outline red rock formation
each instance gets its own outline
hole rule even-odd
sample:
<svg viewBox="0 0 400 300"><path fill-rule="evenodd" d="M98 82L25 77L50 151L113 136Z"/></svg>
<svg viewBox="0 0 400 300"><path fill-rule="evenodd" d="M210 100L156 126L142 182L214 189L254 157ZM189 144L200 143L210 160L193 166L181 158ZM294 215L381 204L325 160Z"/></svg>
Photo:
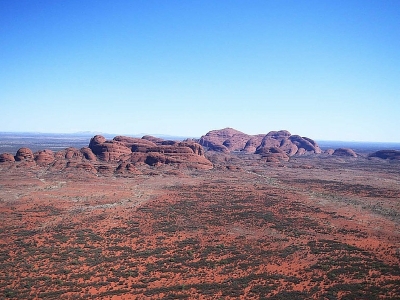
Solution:
<svg viewBox="0 0 400 300"><path fill-rule="evenodd" d="M123 143L126 147L131 148L134 146L135 147L142 147L140 146L148 147L152 147L157 145L153 142L145 139L139 138L135 138L123 136L117 136L113 138L113 141L115 141Z"/></svg>
<svg viewBox="0 0 400 300"><path fill-rule="evenodd" d="M369 155L369 158L376 158L394 160L400 160L400 151L396 150L379 150Z"/></svg>
<svg viewBox="0 0 400 300"><path fill-rule="evenodd" d="M199 144L194 142L186 141L187 142L182 142L178 143L178 146L181 147L190 147L188 148L192 149L193 153L200 156L204 156L204 151L203 147Z"/></svg>
<svg viewBox="0 0 400 300"><path fill-rule="evenodd" d="M310 139L305 137L301 137L297 135L293 135L289 137L289 140L299 148L302 148L309 152L316 153L318 154L322 152L321 151L318 145L314 141Z"/></svg>
<svg viewBox="0 0 400 300"><path fill-rule="evenodd" d="M245 146L247 142L251 137L251 136L237 130L230 128L226 128L221 130L214 130L209 132L204 136L200 138L199 142L202 146L207 147L214 151L226 152L227 149L229 151L238 151L242 150ZM225 146L226 150L224 148L220 147L221 145ZM219 151L223 149L225 151Z"/></svg>
<svg viewBox="0 0 400 300"><path fill-rule="evenodd" d="M243 151L247 153L255 153L258 146L260 146L265 135L261 134L260 134L250 138L246 143L245 147L244 147Z"/></svg>
<svg viewBox="0 0 400 300"><path fill-rule="evenodd" d="M289 160L289 156L281 149L278 147L263 147L258 150L258 154L262 154L261 155L264 159L265 157L267 162L278 162L281 160L287 161Z"/></svg>
<svg viewBox="0 0 400 300"><path fill-rule="evenodd" d="M85 159L90 160L88 161L93 161L97 160L97 158L90 148L86 147L84 147L80 149L80 151Z"/></svg>
<svg viewBox="0 0 400 300"><path fill-rule="evenodd" d="M346 148L339 148L335 150L332 155L338 156L353 157L357 157L357 155L352 149Z"/></svg>
<svg viewBox="0 0 400 300"><path fill-rule="evenodd" d="M107 162L112 161L116 161L120 160L122 155L128 155L132 153L131 149L125 145L125 142L120 142L115 140L109 141L105 140L105 138L101 136L97 135L98 136L93 137L90 142L89 147L92 151L99 159Z"/></svg>
<svg viewBox="0 0 400 300"><path fill-rule="evenodd" d="M143 163L153 166L164 164L180 164L192 167L205 168L212 168L212 164L205 158L203 148L198 144L194 142L160 141L147 136L148 139L141 139L122 136L117 136L111 141L107 141L101 136L96 136L91 139L89 146L92 151L100 160L108 162L119 161L126 163L138 164ZM118 171L125 171L127 165L120 165ZM149 140L157 141L157 144Z"/></svg>
<svg viewBox="0 0 400 300"><path fill-rule="evenodd" d="M14 162L15 160L14 155L13 155L9 153L3 153L1 154L0 155L0 163L9 162Z"/></svg>
<svg viewBox="0 0 400 300"><path fill-rule="evenodd" d="M72 162L68 162L67 167L76 167L74 168L78 169L93 173L97 173L97 171L95 167L90 163L86 162L77 163L75 164Z"/></svg>
<svg viewBox="0 0 400 300"><path fill-rule="evenodd" d="M105 137L104 137L100 135L97 135L92 138L91 139L89 144L89 148L93 149L92 148L92 147L103 143L106 141Z"/></svg>
<svg viewBox="0 0 400 300"><path fill-rule="evenodd" d="M206 143L208 150L218 152L226 153L230 153L229 149L225 146L221 144L217 144L213 142L210 141L206 142Z"/></svg>
<svg viewBox="0 0 400 300"><path fill-rule="evenodd" d="M263 152L264 147L268 153L268 149L274 147L279 148L285 152L289 156L296 155L294 154L300 155L308 153L322 153L316 142L311 139L305 137L301 137L297 135L291 135L287 130L272 131L265 135L261 134L257 135L249 135L231 128L226 128L221 130L214 130L209 132L199 139L199 143L210 150L227 153L234 151L243 151L247 153L254 153Z"/></svg>
<svg viewBox="0 0 400 300"><path fill-rule="evenodd" d="M116 171L117 173L124 174L128 173L129 174L140 174L140 171L135 167L133 163L127 162L123 162L117 167Z"/></svg>
<svg viewBox="0 0 400 300"><path fill-rule="evenodd" d="M142 137L142 139L150 141L156 144L164 142L163 141L163 139L148 135L146 135Z"/></svg>
<svg viewBox="0 0 400 300"><path fill-rule="evenodd" d="M55 159L82 159L83 157L83 155L79 149L73 147L69 147L69 148L59 151L55 153Z"/></svg>
<svg viewBox="0 0 400 300"><path fill-rule="evenodd" d="M17 152L15 158L16 161L25 161L23 160L31 161L35 158L34 157L32 150L28 148L22 147L24 148L20 148Z"/></svg>
<svg viewBox="0 0 400 300"><path fill-rule="evenodd" d="M46 149L34 153L34 159L38 165L48 165L54 162L55 158L54 156L54 152L51 150Z"/></svg>

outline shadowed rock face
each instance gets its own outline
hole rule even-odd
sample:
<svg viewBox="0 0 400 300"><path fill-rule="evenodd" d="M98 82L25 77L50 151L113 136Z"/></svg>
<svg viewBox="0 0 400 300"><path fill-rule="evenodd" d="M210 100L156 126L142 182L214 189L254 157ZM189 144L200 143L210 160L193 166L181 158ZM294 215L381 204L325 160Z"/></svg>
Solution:
<svg viewBox="0 0 400 300"><path fill-rule="evenodd" d="M396 150L379 150L369 155L369 158L376 158L394 160L400 160L400 151Z"/></svg>
<svg viewBox="0 0 400 300"><path fill-rule="evenodd" d="M286 156L299 155L310 153L314 153L318 154L322 151L314 140L305 137L301 137L297 135L291 135L291 133L285 130L276 131L272 131L267 134L249 135L231 128L226 128L221 130L214 130L209 132L199 139L199 144L213 151L228 153L234 151L242 151L248 153L254 153L259 154L264 153L271 153L270 148L279 148L284 152Z"/></svg>
<svg viewBox="0 0 400 300"><path fill-rule="evenodd" d="M80 149L81 152L84 158L88 160L93 161L97 160L97 158L90 148L86 147L84 147Z"/></svg>
<svg viewBox="0 0 400 300"><path fill-rule="evenodd" d="M357 155L352 149L346 148L339 148L335 150L332 155L340 156L351 157L357 157Z"/></svg>

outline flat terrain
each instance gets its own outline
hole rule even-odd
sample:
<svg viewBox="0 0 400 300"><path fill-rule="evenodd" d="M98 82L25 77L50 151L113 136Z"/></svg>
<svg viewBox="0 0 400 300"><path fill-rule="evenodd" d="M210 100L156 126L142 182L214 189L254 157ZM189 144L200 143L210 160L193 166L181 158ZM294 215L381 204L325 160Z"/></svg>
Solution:
<svg viewBox="0 0 400 300"><path fill-rule="evenodd" d="M0 165L0 297L16 299L290 299L400 299L400 163L381 160L338 158L292 157L289 162L268 164L251 155L244 156L230 155L222 156L207 154L216 167L209 171L175 168L168 166L155 167L141 166L141 175L95 175L85 171L57 172L38 167L27 169Z"/></svg>

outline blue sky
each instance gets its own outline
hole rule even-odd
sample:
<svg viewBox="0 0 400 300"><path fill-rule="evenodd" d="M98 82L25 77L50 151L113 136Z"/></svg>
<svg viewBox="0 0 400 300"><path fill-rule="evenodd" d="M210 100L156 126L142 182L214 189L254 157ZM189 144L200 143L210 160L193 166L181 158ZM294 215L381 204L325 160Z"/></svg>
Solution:
<svg viewBox="0 0 400 300"><path fill-rule="evenodd" d="M157 133L184 136L199 136L211 130L230 127L252 134L285 129L294 134L325 140L400 142L400 1L347 1L287 1L283 0L241 1L160 1L40 0L1 0L0 5L0 131L74 132L83 131L96 131L119 134Z"/></svg>

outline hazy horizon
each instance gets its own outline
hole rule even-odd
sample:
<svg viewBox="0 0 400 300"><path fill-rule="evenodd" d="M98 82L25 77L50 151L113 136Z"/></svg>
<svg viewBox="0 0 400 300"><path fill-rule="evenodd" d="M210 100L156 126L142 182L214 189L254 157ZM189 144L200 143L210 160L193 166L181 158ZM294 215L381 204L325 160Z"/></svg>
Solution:
<svg viewBox="0 0 400 300"><path fill-rule="evenodd" d="M178 1L49 1L19 1L5 0L0 2L0 105L2 113L0 132L76 133L84 131L126 134L130 132L147 132L164 135L198 137L211 130L231 127L249 134L255 134L284 129L317 140L375 142L400 142L400 30L400 1Z"/></svg>
<svg viewBox="0 0 400 300"><path fill-rule="evenodd" d="M46 136L55 138L58 134L62 138L68 139L70 137L85 138L92 137L95 135L103 135L107 138L111 139L118 135L123 136L137 137L140 138L147 135L164 138L170 138L181 139L192 138L197 139L206 134L207 132L201 135L197 136L184 136L167 134L159 133L121 133L99 132L84 131L80 132L72 132L68 133L64 132L31 132L27 131L15 132L17 131L12 132L10 131L6 132L0 131L0 139L2 135L26 135L25 138L30 138L34 136L34 135L47 137ZM382 141L374 141L352 140L340 140L318 139L314 139L311 137L307 137L315 140L319 144L321 143L325 145L332 143L342 143L346 145L357 144L395 145L400 148L400 142ZM269 132L260 132L256 134L266 134ZM298 134L296 133L290 133L293 134Z"/></svg>

